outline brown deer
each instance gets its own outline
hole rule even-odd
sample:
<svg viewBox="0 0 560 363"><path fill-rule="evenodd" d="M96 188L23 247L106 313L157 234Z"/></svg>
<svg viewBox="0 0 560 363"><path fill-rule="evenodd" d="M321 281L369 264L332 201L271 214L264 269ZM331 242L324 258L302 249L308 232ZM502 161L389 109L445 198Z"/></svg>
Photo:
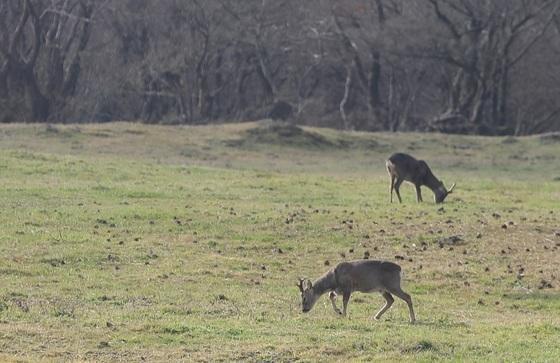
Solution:
<svg viewBox="0 0 560 363"><path fill-rule="evenodd" d="M431 189L434 194L435 203L442 203L447 196L453 192L455 182L448 191L442 182L436 178L425 161L416 159L408 154L400 153L395 153L389 157L385 164L391 180L390 191L391 196L390 198L392 204L393 200L393 188L398 198L400 203L402 203L399 189L403 181L407 181L415 185L417 198L417 202L422 202L421 190L421 186L425 186Z"/></svg>
<svg viewBox="0 0 560 363"><path fill-rule="evenodd" d="M310 311L320 296L330 291L329 298L333 308L336 313L346 316L348 303L352 292L357 291L366 293L373 292L380 292L387 302L375 316L376 321L390 308L394 301L393 294L406 301L409 309L410 323L416 322L411 297L400 288L400 277L401 267L394 263L385 261L365 260L355 260L341 263L331 269L313 283L309 280L300 279L298 286L301 292L302 304L302 311L305 313ZM337 307L335 301L337 293L343 296L343 311Z"/></svg>

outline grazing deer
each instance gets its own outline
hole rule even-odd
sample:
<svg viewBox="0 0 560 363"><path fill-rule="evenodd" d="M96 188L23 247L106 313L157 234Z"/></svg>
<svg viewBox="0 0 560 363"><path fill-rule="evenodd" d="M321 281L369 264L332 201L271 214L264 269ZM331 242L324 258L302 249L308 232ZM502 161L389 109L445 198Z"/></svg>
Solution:
<svg viewBox="0 0 560 363"><path fill-rule="evenodd" d="M435 203L442 203L447 196L453 192L455 182L448 191L442 182L436 178L425 161L416 159L408 154L400 153L395 153L389 157L385 164L391 180L390 191L391 196L390 198L392 204L393 200L393 188L395 191L400 203L402 203L399 188L403 181L408 181L415 185L417 198L417 202L422 202L421 190L421 186L426 186L431 189L434 194Z"/></svg>
<svg viewBox="0 0 560 363"><path fill-rule="evenodd" d="M313 283L309 280L300 279L298 286L301 292L302 302L302 311L305 313L310 311L320 296L329 291L329 298L333 308L336 313L346 316L348 303L352 292L357 291L366 293L373 292L380 292L387 302L375 316L376 321L390 308L394 301L392 294L404 300L408 305L411 323L416 322L411 297L400 288L400 277L401 267L394 263L385 261L363 260L355 260L341 263L331 269ZM335 299L338 293L343 295L343 312L336 306Z"/></svg>

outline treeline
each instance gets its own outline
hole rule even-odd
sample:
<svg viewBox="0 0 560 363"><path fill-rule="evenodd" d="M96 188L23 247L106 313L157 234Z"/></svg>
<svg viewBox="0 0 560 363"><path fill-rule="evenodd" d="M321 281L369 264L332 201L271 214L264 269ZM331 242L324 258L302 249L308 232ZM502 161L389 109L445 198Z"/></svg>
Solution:
<svg viewBox="0 0 560 363"><path fill-rule="evenodd" d="M0 121L75 122L100 122L114 120L193 124L266 118L289 119L302 124L362 130L423 131L517 135L560 130L560 0L151 0L0 0Z"/></svg>

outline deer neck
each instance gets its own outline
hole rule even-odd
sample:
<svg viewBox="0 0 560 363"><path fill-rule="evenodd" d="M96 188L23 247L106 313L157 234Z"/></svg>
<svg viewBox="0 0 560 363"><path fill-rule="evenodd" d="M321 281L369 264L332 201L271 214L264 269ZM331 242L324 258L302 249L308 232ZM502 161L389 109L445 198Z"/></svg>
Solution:
<svg viewBox="0 0 560 363"><path fill-rule="evenodd" d="M318 279L312 284L313 288L314 294L319 296L336 288L336 284L334 272L330 270Z"/></svg>
<svg viewBox="0 0 560 363"><path fill-rule="evenodd" d="M437 179L431 172L429 172L424 179L424 185L425 185L432 190L432 192L436 195L441 195L445 193L446 191L444 187L442 182Z"/></svg>

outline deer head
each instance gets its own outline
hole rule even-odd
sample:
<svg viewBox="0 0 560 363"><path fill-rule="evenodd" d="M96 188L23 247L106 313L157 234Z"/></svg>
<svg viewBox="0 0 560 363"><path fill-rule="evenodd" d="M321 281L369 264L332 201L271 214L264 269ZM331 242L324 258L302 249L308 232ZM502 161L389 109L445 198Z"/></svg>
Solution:
<svg viewBox="0 0 560 363"><path fill-rule="evenodd" d="M435 202L439 204L443 202L448 195L452 193L456 183L453 183L453 184L449 190L447 190L443 184L444 183L441 183L439 188L434 192Z"/></svg>
<svg viewBox="0 0 560 363"><path fill-rule="evenodd" d="M297 285L301 293L302 303L302 312L309 312L314 305L317 300L319 296L316 295L313 290L313 285L311 281L307 279L307 280L300 278Z"/></svg>

